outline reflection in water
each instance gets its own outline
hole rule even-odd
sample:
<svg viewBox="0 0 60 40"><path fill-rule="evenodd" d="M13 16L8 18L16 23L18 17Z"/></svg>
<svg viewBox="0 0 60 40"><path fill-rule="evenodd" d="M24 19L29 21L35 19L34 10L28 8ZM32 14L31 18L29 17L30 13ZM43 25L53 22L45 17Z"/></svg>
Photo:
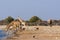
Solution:
<svg viewBox="0 0 60 40"><path fill-rule="evenodd" d="M0 40L4 40L8 37L14 36L12 35L13 33L13 31L10 31L10 30L6 32L2 30L0 30Z"/></svg>
<svg viewBox="0 0 60 40"><path fill-rule="evenodd" d="M0 40L5 39L7 35L5 31L1 30L0 31Z"/></svg>

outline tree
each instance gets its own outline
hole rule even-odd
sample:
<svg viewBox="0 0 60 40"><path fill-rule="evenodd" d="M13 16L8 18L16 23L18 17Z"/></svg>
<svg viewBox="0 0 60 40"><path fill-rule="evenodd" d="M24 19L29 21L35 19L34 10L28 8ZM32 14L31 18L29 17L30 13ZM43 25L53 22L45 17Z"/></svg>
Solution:
<svg viewBox="0 0 60 40"><path fill-rule="evenodd" d="M9 16L4 20L8 23L9 23L13 21L15 19L13 17Z"/></svg>
<svg viewBox="0 0 60 40"><path fill-rule="evenodd" d="M31 17L29 21L31 22L35 22L42 19L38 18L40 17L34 16L32 17Z"/></svg>

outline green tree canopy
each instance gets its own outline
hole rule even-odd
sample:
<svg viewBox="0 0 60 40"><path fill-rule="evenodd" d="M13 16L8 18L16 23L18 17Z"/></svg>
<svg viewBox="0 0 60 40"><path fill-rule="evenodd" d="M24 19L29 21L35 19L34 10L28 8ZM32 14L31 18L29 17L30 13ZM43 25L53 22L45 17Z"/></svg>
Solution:
<svg viewBox="0 0 60 40"><path fill-rule="evenodd" d="M9 23L13 21L15 19L13 17L9 16L4 20L8 23Z"/></svg>
<svg viewBox="0 0 60 40"><path fill-rule="evenodd" d="M35 22L42 19L38 18L40 17L34 16L32 17L31 17L29 21L31 22Z"/></svg>

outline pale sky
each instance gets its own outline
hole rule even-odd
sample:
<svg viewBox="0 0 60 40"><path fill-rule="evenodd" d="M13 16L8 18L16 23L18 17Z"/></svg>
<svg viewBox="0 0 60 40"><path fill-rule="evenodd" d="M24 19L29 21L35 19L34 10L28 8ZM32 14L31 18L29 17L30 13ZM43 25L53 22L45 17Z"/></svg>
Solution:
<svg viewBox="0 0 60 40"><path fill-rule="evenodd" d="M11 17L17 18L17 16L19 16L23 19L28 20L30 17L35 15L36 16L40 17L40 18L45 20L52 19L60 19L60 0L0 0L0 19L5 18L8 16L13 16Z"/></svg>

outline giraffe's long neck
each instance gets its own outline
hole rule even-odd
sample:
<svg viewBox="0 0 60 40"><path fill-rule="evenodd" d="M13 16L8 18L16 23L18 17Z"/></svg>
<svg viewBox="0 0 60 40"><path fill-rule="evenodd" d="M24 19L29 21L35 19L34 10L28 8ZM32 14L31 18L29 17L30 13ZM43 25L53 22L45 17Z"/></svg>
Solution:
<svg viewBox="0 0 60 40"><path fill-rule="evenodd" d="M25 26L25 22L19 17L18 16L18 20Z"/></svg>
<svg viewBox="0 0 60 40"><path fill-rule="evenodd" d="M18 19L22 24L23 20L22 19L18 17Z"/></svg>

